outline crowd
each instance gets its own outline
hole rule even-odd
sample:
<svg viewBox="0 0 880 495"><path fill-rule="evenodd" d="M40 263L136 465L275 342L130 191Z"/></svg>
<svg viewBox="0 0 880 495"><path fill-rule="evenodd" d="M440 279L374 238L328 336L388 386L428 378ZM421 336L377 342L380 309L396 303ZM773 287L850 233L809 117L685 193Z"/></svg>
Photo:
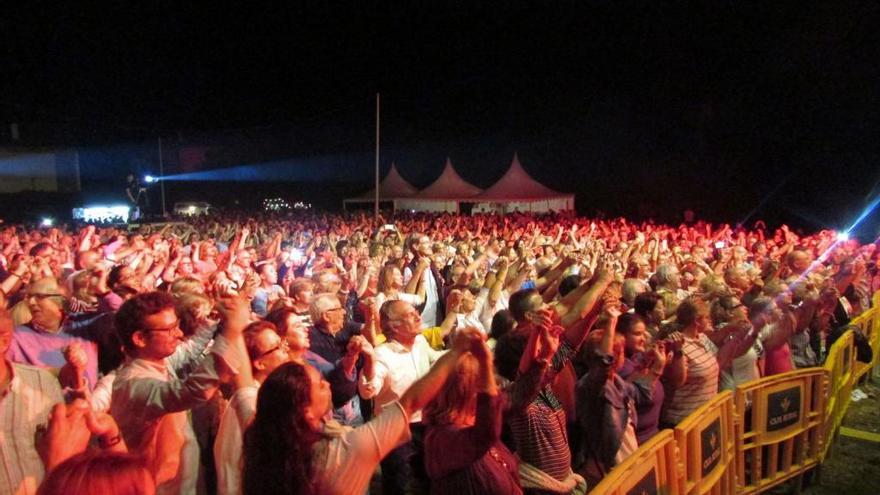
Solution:
<svg viewBox="0 0 880 495"><path fill-rule="evenodd" d="M821 364L826 350L880 286L876 245L840 240L829 230L807 235L788 230L696 223L672 226L560 215L533 216L389 215L376 221L362 214L302 214L231 215L138 227L30 228L6 225L0 234L0 401L0 494L307 493L561 494L584 493L661 429L673 427L720 391L754 379ZM870 360L870 346L859 346L859 359Z"/></svg>

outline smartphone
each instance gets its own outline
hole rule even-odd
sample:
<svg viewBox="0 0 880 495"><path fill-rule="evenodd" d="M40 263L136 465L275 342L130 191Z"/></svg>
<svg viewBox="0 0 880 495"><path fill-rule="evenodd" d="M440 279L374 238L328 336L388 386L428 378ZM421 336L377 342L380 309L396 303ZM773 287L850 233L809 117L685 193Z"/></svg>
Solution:
<svg viewBox="0 0 880 495"><path fill-rule="evenodd" d="M396 227L392 224L384 224L382 228L386 230L396 230Z"/></svg>
<svg viewBox="0 0 880 495"><path fill-rule="evenodd" d="M726 247L726 242L724 241L716 241L714 245L716 249L722 249Z"/></svg>

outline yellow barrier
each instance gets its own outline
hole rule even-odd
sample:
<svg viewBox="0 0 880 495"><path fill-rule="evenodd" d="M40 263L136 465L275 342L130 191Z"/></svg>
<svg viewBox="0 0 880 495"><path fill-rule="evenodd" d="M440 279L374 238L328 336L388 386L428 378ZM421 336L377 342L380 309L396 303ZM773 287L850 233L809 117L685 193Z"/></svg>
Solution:
<svg viewBox="0 0 880 495"><path fill-rule="evenodd" d="M880 319L877 315L880 304L880 290L873 297L873 306L870 310L866 311L852 320L851 324L859 327L863 334L867 339L873 352L873 357L871 363L856 362L855 369L855 381L857 381L870 372L880 361Z"/></svg>
<svg viewBox="0 0 880 495"><path fill-rule="evenodd" d="M823 432L823 439L824 445L820 460L827 458L836 437L837 432L850 402L854 376L855 350L853 346L853 331L847 331L833 344L829 350L824 367L829 373Z"/></svg>
<svg viewBox="0 0 880 495"><path fill-rule="evenodd" d="M671 495L714 495L759 493L797 476L823 462L828 456L851 400L852 387L857 380L880 362L880 291L873 297L874 307L852 321L863 330L871 345L874 355L871 363L857 363L853 331L846 331L829 349L824 366L799 370L746 383L737 388L735 397L729 392L722 393L687 417L673 430L662 431L609 473L590 493L596 495L637 495L661 493Z"/></svg>
<svg viewBox="0 0 880 495"><path fill-rule="evenodd" d="M680 492L684 495L696 494L700 495L709 493L722 495L734 493L735 477L734 461L735 455L733 396L731 392L725 391L695 411L675 427L675 437L682 466L682 474L679 484Z"/></svg>
<svg viewBox="0 0 880 495"><path fill-rule="evenodd" d="M657 434L623 462L614 468L590 493L594 495L642 495L652 494L679 495L676 454L676 446L672 430L664 430Z"/></svg>
<svg viewBox="0 0 880 495"><path fill-rule="evenodd" d="M743 384L737 387L735 399L736 409L736 449L737 493L757 493L795 477L818 463L822 445L823 421L825 417L825 399L828 371L821 368L810 368L773 376Z"/></svg>

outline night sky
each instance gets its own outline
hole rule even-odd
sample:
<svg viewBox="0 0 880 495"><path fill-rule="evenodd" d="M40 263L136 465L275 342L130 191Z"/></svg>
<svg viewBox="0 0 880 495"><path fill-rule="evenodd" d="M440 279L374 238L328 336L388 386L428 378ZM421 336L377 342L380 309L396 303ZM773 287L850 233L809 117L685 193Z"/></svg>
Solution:
<svg viewBox="0 0 880 495"><path fill-rule="evenodd" d="M0 79L0 123L19 122L24 145L82 146L103 174L118 172L101 161L100 152L163 138L172 143L205 143L223 151L210 157L219 166L289 159L314 181L343 181L366 187L373 167L375 92L382 92L382 164L396 161L403 176L420 187L434 180L448 155L462 176L483 188L503 174L515 150L531 175L555 189L576 193L581 211L670 216L689 205L707 217L736 222L761 205L755 216L797 222L809 228L844 225L870 201L880 175L878 141L880 134L880 6L875 2L706 2L671 6L666 2L506 2L444 3L358 2L344 9L321 2L268 7L249 2L200 12L178 1L138 7L126 2L89 8L78 2L48 2L6 11L0 20L2 71ZM123 175L132 162L120 160L118 174Z"/></svg>

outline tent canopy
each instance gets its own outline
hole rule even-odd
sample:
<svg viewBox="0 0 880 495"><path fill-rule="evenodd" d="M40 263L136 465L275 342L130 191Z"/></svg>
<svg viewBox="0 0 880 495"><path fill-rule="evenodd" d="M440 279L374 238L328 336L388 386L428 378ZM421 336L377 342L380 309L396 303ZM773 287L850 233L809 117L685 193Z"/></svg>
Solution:
<svg viewBox="0 0 880 495"><path fill-rule="evenodd" d="M452 166L451 160L448 157L442 173L434 182L418 193L418 200L433 199L458 200L478 195L483 190L463 180Z"/></svg>
<svg viewBox="0 0 880 495"><path fill-rule="evenodd" d="M403 178L399 173L394 162L391 167L388 173L382 180L379 185L379 192L380 200L388 200L398 198L414 196L419 190ZM358 202L373 201L375 198L375 188L354 198L347 199L346 202Z"/></svg>
<svg viewBox="0 0 880 495"><path fill-rule="evenodd" d="M525 171L515 152L511 165L505 174L493 185L485 190L480 194L471 199L477 201L525 201L567 197L572 195L558 192L536 181Z"/></svg>

